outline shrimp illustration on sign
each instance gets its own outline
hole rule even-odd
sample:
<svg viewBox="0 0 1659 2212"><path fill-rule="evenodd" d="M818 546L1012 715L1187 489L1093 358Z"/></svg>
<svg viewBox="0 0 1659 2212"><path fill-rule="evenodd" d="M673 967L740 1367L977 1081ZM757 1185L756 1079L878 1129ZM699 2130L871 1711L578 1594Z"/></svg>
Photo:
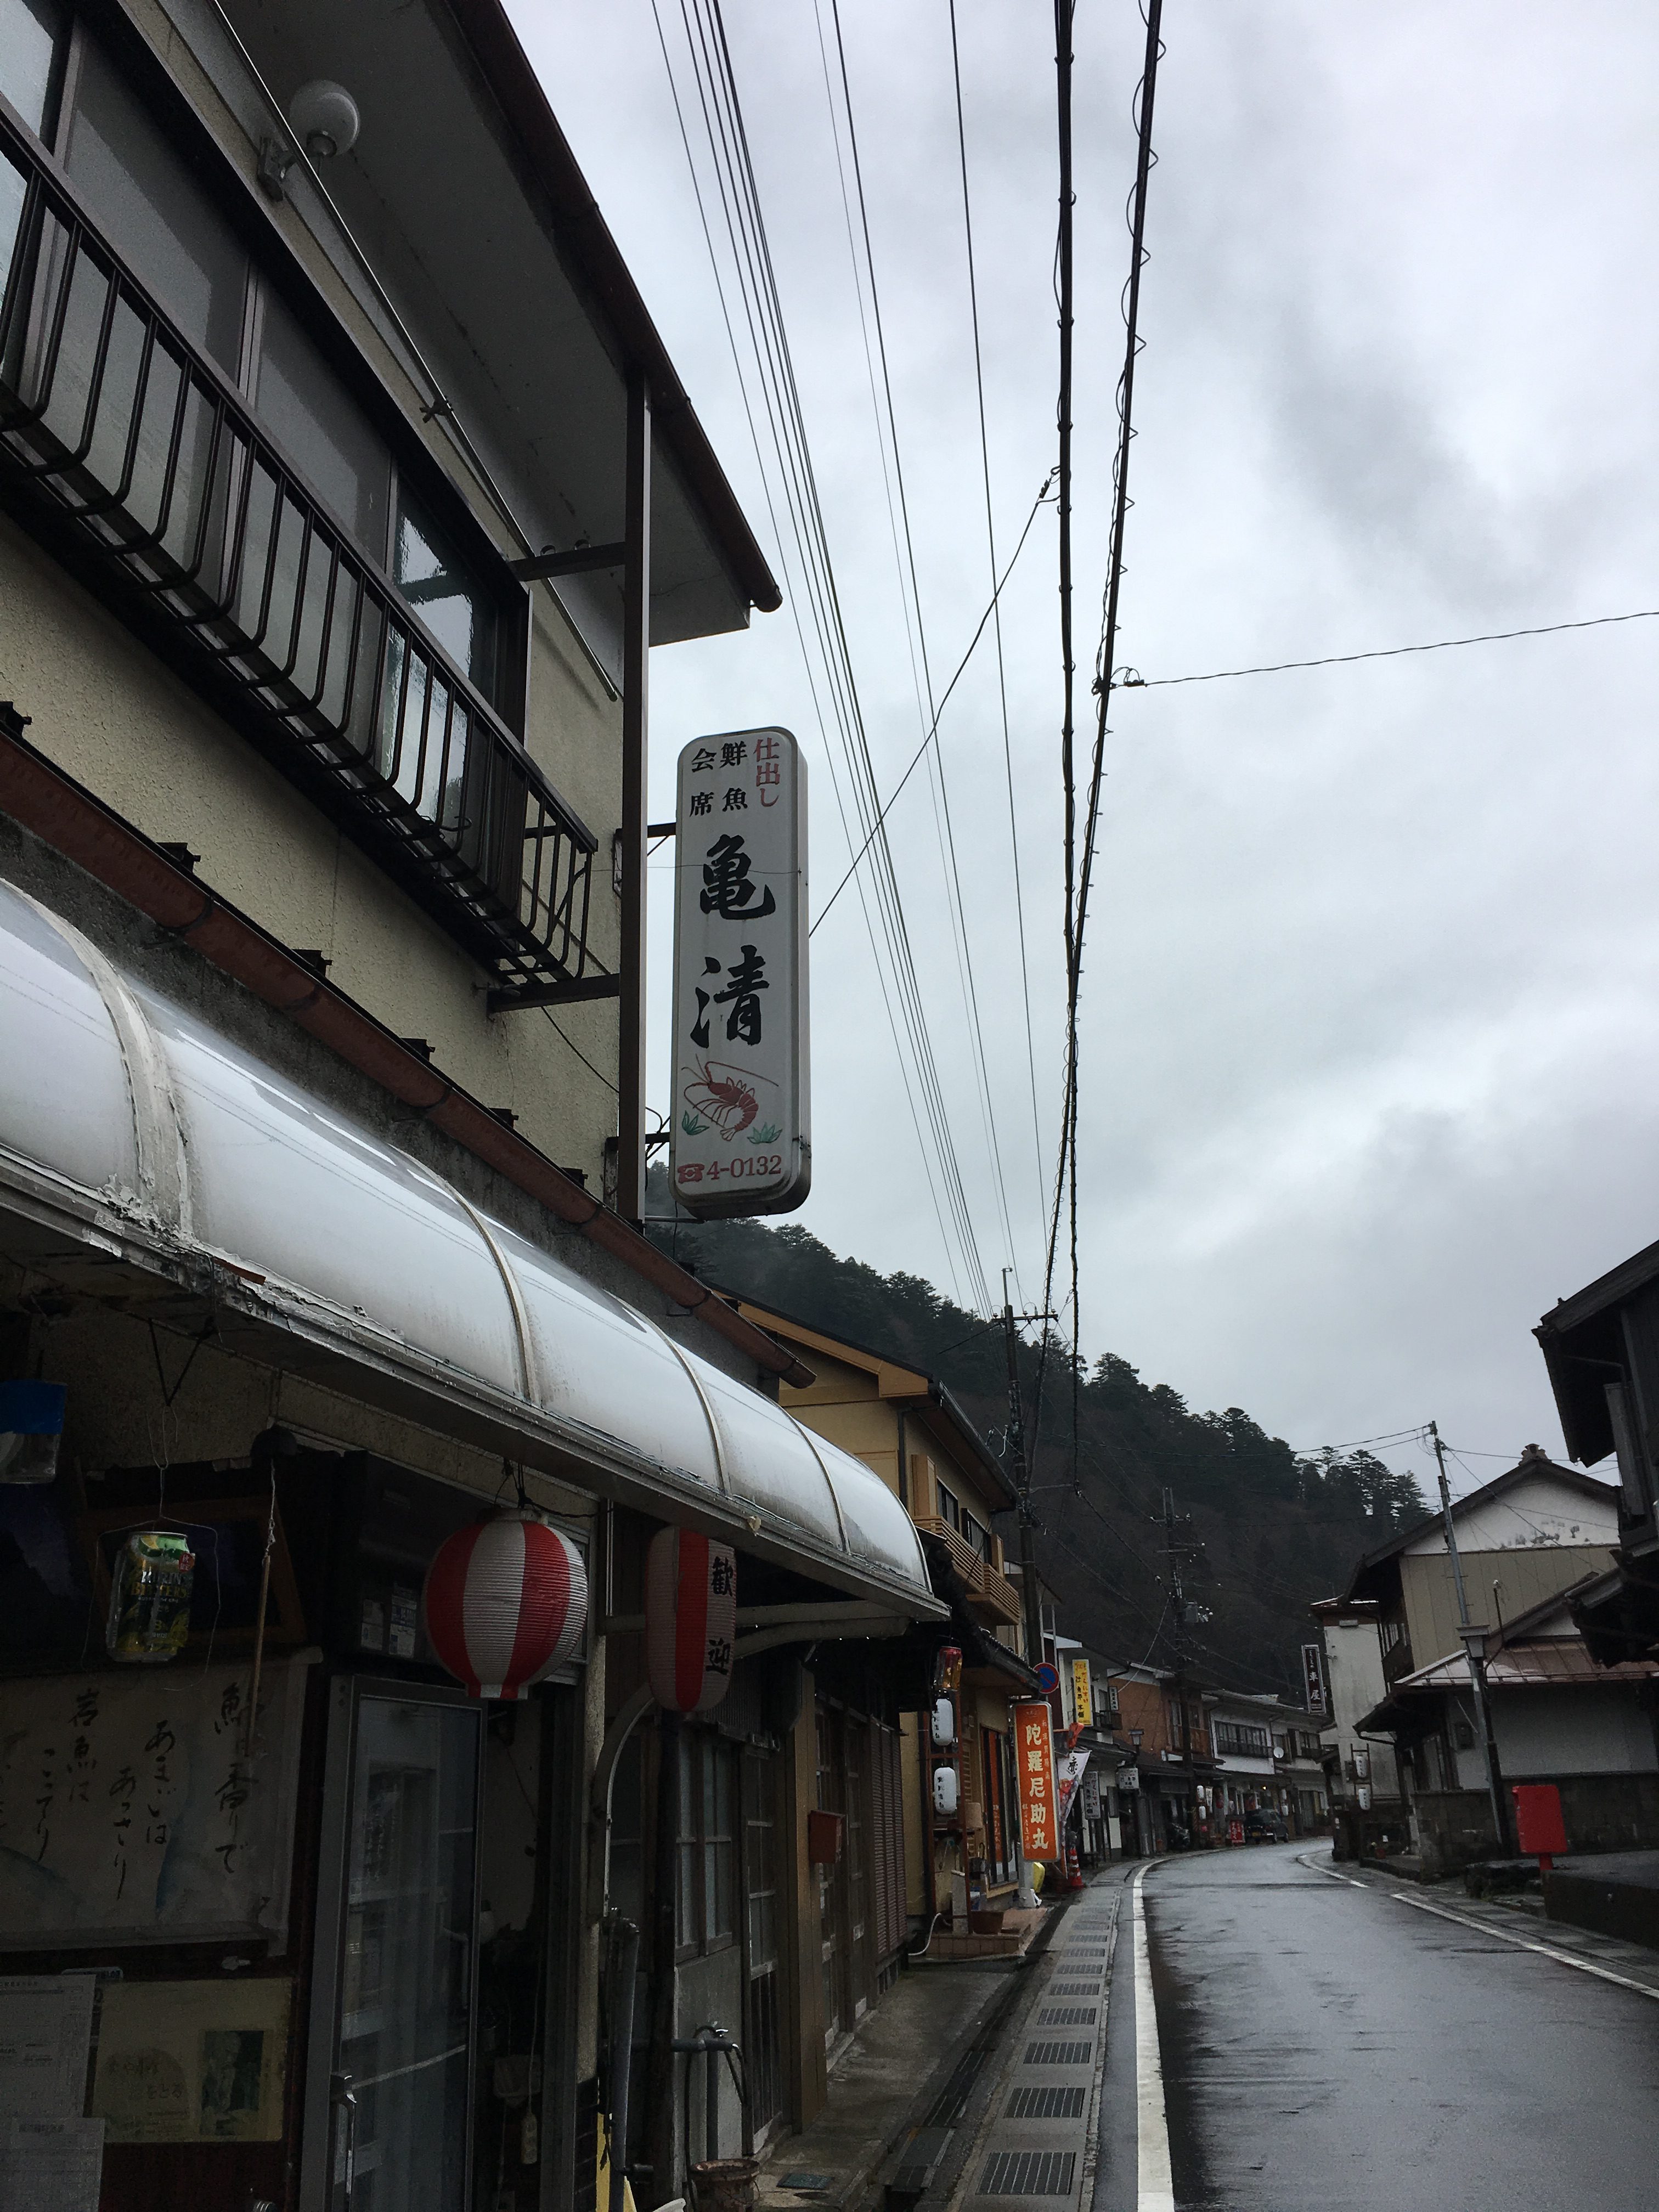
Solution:
<svg viewBox="0 0 1659 2212"><path fill-rule="evenodd" d="M690 1079L682 1094L687 1108L719 1130L726 1142L744 1131L756 1118L760 1103L756 1083L775 1088L772 1080L720 1061L705 1060L687 1071Z"/></svg>

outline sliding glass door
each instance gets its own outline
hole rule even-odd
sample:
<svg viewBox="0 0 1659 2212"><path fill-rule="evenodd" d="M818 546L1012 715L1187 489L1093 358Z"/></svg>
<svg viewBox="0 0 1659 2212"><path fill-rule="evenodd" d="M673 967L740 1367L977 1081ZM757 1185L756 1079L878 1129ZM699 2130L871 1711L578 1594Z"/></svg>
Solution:
<svg viewBox="0 0 1659 2212"><path fill-rule="evenodd" d="M328 1796L338 1847L324 1862L338 1869L338 1888L321 1911L311 2063L329 2085L326 2115L319 2094L309 2103L307 2136L326 2140L326 2166L312 2152L307 2207L326 2212L467 2212L473 2042L482 1708L456 1697L381 1683L337 1681Z"/></svg>

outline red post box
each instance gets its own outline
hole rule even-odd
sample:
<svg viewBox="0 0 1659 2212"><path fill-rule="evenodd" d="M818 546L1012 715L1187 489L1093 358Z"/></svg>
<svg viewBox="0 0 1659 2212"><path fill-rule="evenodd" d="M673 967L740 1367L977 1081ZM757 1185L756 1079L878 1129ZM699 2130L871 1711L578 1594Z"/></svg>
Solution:
<svg viewBox="0 0 1659 2212"><path fill-rule="evenodd" d="M1516 1809L1518 1845L1522 1854L1538 1856L1541 1872L1550 1870L1554 1855L1567 1853L1568 1848L1559 1788L1549 1784L1522 1784L1511 1785Z"/></svg>

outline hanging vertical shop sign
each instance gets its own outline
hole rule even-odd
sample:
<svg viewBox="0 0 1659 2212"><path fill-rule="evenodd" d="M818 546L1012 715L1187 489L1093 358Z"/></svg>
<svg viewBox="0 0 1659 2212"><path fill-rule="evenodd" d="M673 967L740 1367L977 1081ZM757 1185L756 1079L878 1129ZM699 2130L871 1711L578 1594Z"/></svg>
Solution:
<svg viewBox="0 0 1659 2212"><path fill-rule="evenodd" d="M1053 1862L1059 1855L1059 1834L1055 1803L1055 1783L1050 1710L1047 1703L1022 1703L1013 1705L1018 1800L1020 1817L1022 1856L1029 1862Z"/></svg>
<svg viewBox="0 0 1659 2212"><path fill-rule="evenodd" d="M756 729L692 742L678 757L670 1181L678 1203L702 1218L789 1212L805 1203L811 1181L806 883L806 769L792 734L781 729Z"/></svg>
<svg viewBox="0 0 1659 2212"><path fill-rule="evenodd" d="M1082 1658L1072 1662L1073 1714L1076 1723L1082 1728L1092 1727L1093 1718L1091 1674L1089 1662Z"/></svg>
<svg viewBox="0 0 1659 2212"><path fill-rule="evenodd" d="M736 1571L734 1550L696 1532L670 1527L660 1530L651 1540L647 1556L645 1603L647 1669L651 1694L664 1711L692 1713L708 1711L723 1700L732 1679L736 1623Z"/></svg>
<svg viewBox="0 0 1659 2212"><path fill-rule="evenodd" d="M1323 1668L1322 1647L1316 1643L1307 1643L1302 1647L1306 1698L1309 1710L1323 1714L1328 1711L1328 1705Z"/></svg>

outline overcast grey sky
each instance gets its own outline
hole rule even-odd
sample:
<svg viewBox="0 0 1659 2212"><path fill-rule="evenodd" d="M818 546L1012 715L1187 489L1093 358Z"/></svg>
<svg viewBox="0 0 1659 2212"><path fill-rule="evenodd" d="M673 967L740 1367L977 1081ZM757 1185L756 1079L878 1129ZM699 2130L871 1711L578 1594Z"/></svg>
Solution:
<svg viewBox="0 0 1659 2212"><path fill-rule="evenodd" d="M1659 1234L1654 702L1659 623L1402 660L1117 697L1083 1005L1083 1335L1207 1407L1237 1403L1299 1447L1367 1437L1429 1418L1469 1452L1561 1444L1529 1327L1551 1302ZM1659 217L1659 17L1650 5L1170 0L1164 20L1120 658L1151 678L1659 605L1659 320L1652 276ZM953 668L985 605L987 569L945 0L843 0L842 15L933 666ZM889 789L921 735L811 0L729 0L725 12L879 778ZM1014 1260L1029 1302L1041 1287L1042 1211L1024 1042L994 662L985 645L940 726L1015 1243L1005 1251L974 1082L929 787L917 776L890 823L936 1046L988 1275ZM760 536L775 550L647 0L514 0L520 32ZM1054 456L1053 18L1032 0L958 0L997 521L1006 551ZM837 1250L951 1283L855 902L848 894L814 939L815 1188L802 1220ZM1140 23L1132 0L1078 8L1078 654L1086 671L1099 618ZM1054 526L1044 514L1004 603L1045 1155L1054 1141L1062 1007ZM848 858L788 612L746 634L653 655L653 814L671 812L674 756L692 734L781 720L812 759L814 895L827 897ZM654 1005L665 1003L670 876L653 876ZM678 0L660 0L672 53L684 55Z"/></svg>

